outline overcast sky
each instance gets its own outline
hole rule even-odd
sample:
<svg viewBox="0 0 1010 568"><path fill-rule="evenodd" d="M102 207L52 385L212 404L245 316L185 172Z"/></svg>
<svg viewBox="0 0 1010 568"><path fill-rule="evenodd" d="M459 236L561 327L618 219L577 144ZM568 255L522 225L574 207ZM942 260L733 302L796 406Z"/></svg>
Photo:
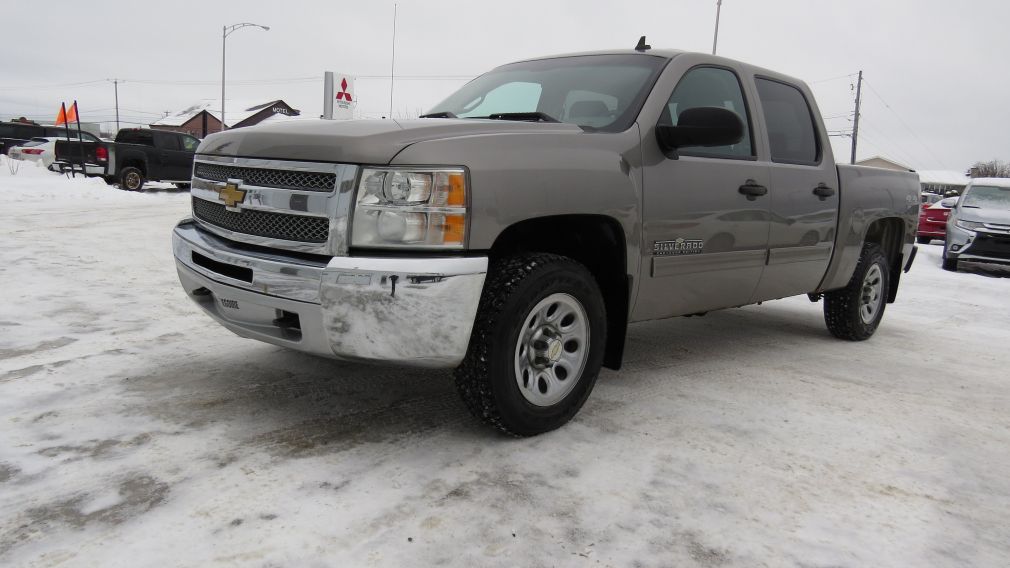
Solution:
<svg viewBox="0 0 1010 568"><path fill-rule="evenodd" d="M121 120L144 124L201 100L220 98L221 26L247 21L269 26L272 30L242 29L228 37L228 99L284 100L311 116L322 112L322 71L332 70L357 76L358 114L377 117L389 113L393 2L306 2L89 0L80 2L3 2L4 55L0 64L0 120L23 114L42 121L54 118L61 101L78 100L84 121L112 120L113 86L106 78L124 79L118 90ZM1010 51L1010 3L1003 0L723 0L718 53L786 73L811 83L830 131L850 130L856 71L863 70L865 79L858 157L881 155L919 169L965 169L976 160L1010 159L1010 73L1005 72ZM711 52L716 0L608 1L513 1L398 0L397 25L393 115L415 115L437 103L471 77L508 61L549 54L632 46L644 33L652 46ZM834 137L836 158L848 160L850 139Z"/></svg>

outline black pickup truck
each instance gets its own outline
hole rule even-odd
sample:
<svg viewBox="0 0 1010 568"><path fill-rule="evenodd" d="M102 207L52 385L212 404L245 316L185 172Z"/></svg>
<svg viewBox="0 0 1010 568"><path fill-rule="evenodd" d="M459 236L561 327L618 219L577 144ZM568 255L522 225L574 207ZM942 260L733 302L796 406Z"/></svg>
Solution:
<svg viewBox="0 0 1010 568"><path fill-rule="evenodd" d="M133 191L141 190L146 181L174 182L178 187L189 187L194 156L200 140L188 134L166 131L136 128L119 130L114 142L93 142L57 141L55 148L56 164L63 168L81 168L82 161L86 165L89 176L102 176L109 184L118 183L121 188ZM104 167L100 173L92 173L96 164Z"/></svg>

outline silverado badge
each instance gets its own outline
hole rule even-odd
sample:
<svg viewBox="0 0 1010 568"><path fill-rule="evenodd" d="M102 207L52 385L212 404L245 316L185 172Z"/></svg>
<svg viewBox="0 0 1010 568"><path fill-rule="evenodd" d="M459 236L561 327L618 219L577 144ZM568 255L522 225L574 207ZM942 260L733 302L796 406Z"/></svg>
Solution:
<svg viewBox="0 0 1010 568"><path fill-rule="evenodd" d="M655 241L653 247L653 256L674 256L694 254L699 254L703 251L704 245L704 241L700 239L691 239L677 238L676 240L670 241Z"/></svg>
<svg viewBox="0 0 1010 568"><path fill-rule="evenodd" d="M217 190L220 198L225 204L227 208L236 207L238 204L243 202L247 192L245 190L239 189L239 184L231 181L229 181L222 187Z"/></svg>

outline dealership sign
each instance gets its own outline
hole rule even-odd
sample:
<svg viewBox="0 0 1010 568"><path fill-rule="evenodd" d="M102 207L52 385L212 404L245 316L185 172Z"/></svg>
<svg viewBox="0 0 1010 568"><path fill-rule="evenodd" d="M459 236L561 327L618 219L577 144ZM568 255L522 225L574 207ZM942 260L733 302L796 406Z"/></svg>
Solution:
<svg viewBox="0 0 1010 568"><path fill-rule="evenodd" d="M324 108L323 119L349 119L353 117L353 110L357 103L357 98L354 92L354 78L346 74L326 71L324 79Z"/></svg>

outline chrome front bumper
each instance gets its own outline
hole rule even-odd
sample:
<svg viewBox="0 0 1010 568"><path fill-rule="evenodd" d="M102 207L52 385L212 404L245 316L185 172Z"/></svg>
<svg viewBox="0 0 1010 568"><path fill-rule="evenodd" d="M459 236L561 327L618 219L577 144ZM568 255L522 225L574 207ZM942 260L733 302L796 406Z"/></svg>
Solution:
<svg viewBox="0 0 1010 568"><path fill-rule="evenodd" d="M174 228L173 248L180 280L186 293L210 316L237 335L324 356L347 360L429 367L451 368L459 364L466 353L488 265L487 257L391 258L332 257L327 263L306 257L242 247L211 234L187 219Z"/></svg>

